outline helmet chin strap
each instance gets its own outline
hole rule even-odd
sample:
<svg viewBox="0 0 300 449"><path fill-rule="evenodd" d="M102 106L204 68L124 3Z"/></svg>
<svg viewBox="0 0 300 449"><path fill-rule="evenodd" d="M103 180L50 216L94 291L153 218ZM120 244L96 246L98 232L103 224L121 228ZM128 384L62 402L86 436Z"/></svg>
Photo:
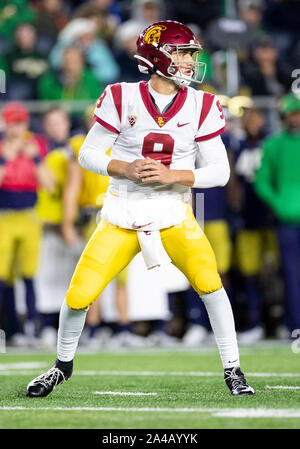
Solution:
<svg viewBox="0 0 300 449"><path fill-rule="evenodd" d="M186 87L190 85L192 81L191 79L180 78L173 75L171 78L177 85L182 86L186 86Z"/></svg>
<svg viewBox="0 0 300 449"><path fill-rule="evenodd" d="M192 81L192 80L184 75L181 75L181 77L174 75L167 76L158 70L157 69L156 73L161 76L167 79L171 80L177 85L181 87L184 86L189 86Z"/></svg>
<svg viewBox="0 0 300 449"><path fill-rule="evenodd" d="M184 75L182 75L179 77L175 75L166 76L161 72L157 69L155 70L155 66L146 59L138 55L134 55L135 58L147 64L149 68L146 67L139 64L138 67L140 72L143 73L149 73L149 70L155 71L155 73L164 78L171 80L177 85L181 87L184 86L189 86L190 84L193 80L192 80Z"/></svg>
<svg viewBox="0 0 300 449"><path fill-rule="evenodd" d="M151 63L145 58L139 55L135 54L134 57L135 58L145 63L149 68L146 67L139 64L138 65L139 71L142 73L149 73L149 69L153 71L154 65Z"/></svg>

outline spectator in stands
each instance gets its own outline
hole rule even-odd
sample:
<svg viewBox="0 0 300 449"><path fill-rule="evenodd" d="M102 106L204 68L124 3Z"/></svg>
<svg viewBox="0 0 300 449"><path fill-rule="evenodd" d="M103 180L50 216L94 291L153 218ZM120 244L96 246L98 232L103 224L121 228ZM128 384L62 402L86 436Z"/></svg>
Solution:
<svg viewBox="0 0 300 449"><path fill-rule="evenodd" d="M114 27L114 28L120 23L123 21L123 2L122 2L118 0L90 0L86 3L88 4L101 9L107 13L110 26Z"/></svg>
<svg viewBox="0 0 300 449"><path fill-rule="evenodd" d="M136 54L136 42L139 35L142 29L141 29L139 24L133 21L128 21L118 27L114 42L115 42L115 53L116 59L120 67L121 72L121 76L120 78L126 82L137 82L144 79L147 80L146 76L141 74L137 69L137 59L134 58L134 54Z"/></svg>
<svg viewBox="0 0 300 449"><path fill-rule="evenodd" d="M210 23L209 24L206 30L205 37L212 49L217 50L223 49L224 50L233 49L237 50L240 55L247 55L248 51L254 40L255 40L260 36L261 32L260 26L261 22L261 10L259 6L250 2L245 2L243 1L238 3L237 13L237 17L233 17L233 10L225 17L220 17Z"/></svg>
<svg viewBox="0 0 300 449"><path fill-rule="evenodd" d="M61 226L63 214L63 193L66 181L68 160L71 154L70 141L71 120L67 112L58 105L49 109L44 113L43 120L44 133L49 145L49 151L45 159L45 163L55 180L55 188L51 193L43 188L39 188L36 209L43 226L43 234L41 243L40 262L36 278L36 284L38 296L38 303L41 322L41 331L40 336L42 345L50 348L55 346L56 340L56 327L58 323L58 315L61 305L57 298L67 285L80 254L77 248L70 248L65 244L61 234Z"/></svg>
<svg viewBox="0 0 300 449"><path fill-rule="evenodd" d="M264 96L274 95L279 97L283 94L290 88L291 80L290 73L286 73L284 69L284 65L280 64L278 57L278 52L269 36L265 36L253 44L253 48L250 60L247 61L241 65L242 83L249 87L253 96L266 95Z"/></svg>
<svg viewBox="0 0 300 449"><path fill-rule="evenodd" d="M290 62L291 49L299 40L300 18L300 4L298 0L265 0L264 3L263 26L272 37L279 52L281 59L288 63ZM299 66L297 64L294 68Z"/></svg>
<svg viewBox="0 0 300 449"><path fill-rule="evenodd" d="M141 24L142 28L146 28L150 24L158 21L164 18L165 14L165 6L163 0L134 0L132 3L131 18Z"/></svg>
<svg viewBox="0 0 300 449"><path fill-rule="evenodd" d="M105 84L113 82L117 80L119 76L119 67L116 62L113 55L105 41L97 37L98 30L95 21L83 18L79 18L71 21L59 34L57 43L53 48L50 55L50 62L54 69L60 69L63 65L63 56L65 48L71 46L76 47L82 51L88 64L90 65L92 73L100 82Z"/></svg>
<svg viewBox="0 0 300 449"><path fill-rule="evenodd" d="M166 8L167 12L166 16L174 20L177 20L185 24L190 23L196 23L204 31L212 21L220 17L221 13L222 5L219 0L184 0L186 1L178 0L165 0Z"/></svg>
<svg viewBox="0 0 300 449"><path fill-rule="evenodd" d="M20 24L27 23L34 24L36 20L36 16L35 12L26 0L20 0L18 1L9 1L1 2L1 15L0 38L0 42L1 48L8 48L12 37L16 29Z"/></svg>
<svg viewBox="0 0 300 449"><path fill-rule="evenodd" d="M117 28L120 22L115 17L112 19L107 10L103 7L95 5L93 1L82 4L82 5L77 8L72 16L72 20L74 19L83 18L91 20L95 22L97 31L96 33L99 38L105 41L110 45Z"/></svg>
<svg viewBox="0 0 300 449"><path fill-rule="evenodd" d="M40 189L38 193L38 201L36 207L38 214L44 223L55 225L60 225L62 218L62 194L64 187L66 177L67 161L70 154L69 142L70 136L71 122L68 113L62 107L57 106L47 110L44 114L43 119L43 126L46 138L48 142L49 151L45 159L46 164L56 180L55 188L51 193L44 189Z"/></svg>
<svg viewBox="0 0 300 449"><path fill-rule="evenodd" d="M165 16L164 11L164 4L163 0L134 0L131 5L130 12L130 18L122 24L121 34L129 30L139 30L139 33L152 23L162 20Z"/></svg>
<svg viewBox="0 0 300 449"><path fill-rule="evenodd" d="M8 69L7 85L8 93L8 98L11 100L31 100L37 98L37 84L38 80L47 70L49 66L47 58L40 53L37 48L37 36L35 27L30 24L22 24L17 27L14 38L15 40L14 45L9 53L7 53L6 58Z"/></svg>
<svg viewBox="0 0 300 449"><path fill-rule="evenodd" d="M244 343L254 343L264 337L265 331L262 321L262 306L264 297L263 292L263 275L271 271L274 276L278 267L278 254L275 234L273 230L274 218L272 211L257 195L254 190L253 184L255 172L260 164L263 140L266 136L264 116L261 111L255 108L251 108L245 111L241 124L244 132L244 137L240 139L237 151L233 153L234 164L233 168L234 176L232 176L231 183L235 182L235 194L239 199L239 208L242 220L242 229L238 232L236 242L236 262L239 270L244 278L247 298L247 317L246 330L240 334L240 341Z"/></svg>
<svg viewBox="0 0 300 449"><path fill-rule="evenodd" d="M103 90L103 86L96 78L90 69L85 67L85 63L83 54L81 50L75 47L68 47L64 49L62 67L60 71L50 71L41 78L38 85L39 97L42 100L93 100L99 96Z"/></svg>
<svg viewBox="0 0 300 449"><path fill-rule="evenodd" d="M55 43L58 34L67 23L68 21L68 15L65 9L64 2L61 0L43 0L36 5L35 4L36 12L36 22L35 24L38 36L39 36L39 47L43 52L48 53L52 47Z"/></svg>
<svg viewBox="0 0 300 449"><path fill-rule="evenodd" d="M67 112L61 107L58 105L53 107L46 110L43 116L43 129L48 142L48 147L50 152L54 149L67 146L70 135L71 123L70 118Z"/></svg>
<svg viewBox="0 0 300 449"><path fill-rule="evenodd" d="M280 250L282 267L285 280L285 305L284 324L287 328L290 336L295 329L300 329L300 281L299 270L300 248L300 153L300 99L293 94L289 94L282 99L283 127L282 131L272 136L264 142L262 163L256 175L255 188L257 193L261 198L274 212L278 220L278 238Z"/></svg>
<svg viewBox="0 0 300 449"><path fill-rule="evenodd" d="M35 303L36 299L33 279L37 269L41 227L34 208L36 203L38 185L42 185L51 192L54 188L54 180L44 163L42 157L45 153L45 149L42 145L42 140L33 134L29 132L29 113L22 103L13 102L8 104L3 110L3 117L5 125L3 138L0 144L0 252L0 305L3 298L3 291L6 283L17 276L23 278L26 293L27 319L24 328L29 337L35 337L37 331L36 326L37 313ZM11 305L6 304L9 310ZM13 296L9 299L14 300Z"/></svg>

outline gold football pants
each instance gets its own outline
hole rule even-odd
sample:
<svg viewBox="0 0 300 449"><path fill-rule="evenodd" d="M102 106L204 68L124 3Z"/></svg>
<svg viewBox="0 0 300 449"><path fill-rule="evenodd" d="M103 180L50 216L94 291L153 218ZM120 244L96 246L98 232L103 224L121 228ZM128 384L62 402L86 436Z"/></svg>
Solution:
<svg viewBox="0 0 300 449"><path fill-rule="evenodd" d="M74 309L82 309L91 305L98 297L107 285L120 271L124 269L140 250L137 235L137 231L124 229L113 225L102 219L83 252L73 275L66 297L67 305ZM180 224L160 231L163 245L173 263L187 278L199 295L216 291L222 287L221 280L217 270L216 260L212 249L202 230L196 221L191 208L187 205L187 218Z"/></svg>
<svg viewBox="0 0 300 449"><path fill-rule="evenodd" d="M13 283L15 278L19 276L27 278L32 278L36 273L38 266L41 235L41 223L34 209L27 209L23 210L0 211L0 280Z"/></svg>

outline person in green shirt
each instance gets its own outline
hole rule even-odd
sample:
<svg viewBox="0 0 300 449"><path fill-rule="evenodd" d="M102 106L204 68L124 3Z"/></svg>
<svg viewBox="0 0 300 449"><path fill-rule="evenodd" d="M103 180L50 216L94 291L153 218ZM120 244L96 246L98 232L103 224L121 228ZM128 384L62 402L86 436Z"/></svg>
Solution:
<svg viewBox="0 0 300 449"><path fill-rule="evenodd" d="M13 0L9 1L5 0L0 0L0 37L4 38L8 45L11 41L11 37L14 33L17 27L21 24L28 23L32 24L36 23L36 13L27 0Z"/></svg>
<svg viewBox="0 0 300 449"><path fill-rule="evenodd" d="M285 283L285 303L284 324L288 329L289 333L293 336L293 331L300 328L300 240L300 98L293 94L289 94L282 98L281 111L283 115L283 127L282 131L265 140L261 165L257 172L254 186L257 193L273 210L278 220L278 239L281 256L281 260Z"/></svg>
<svg viewBox="0 0 300 449"><path fill-rule="evenodd" d="M40 100L93 100L98 97L104 89L103 85L95 76L89 68L85 66L85 62L81 50L75 47L68 47L64 50L63 57L63 65L61 71L50 71L43 76L39 81L38 88L38 95Z"/></svg>

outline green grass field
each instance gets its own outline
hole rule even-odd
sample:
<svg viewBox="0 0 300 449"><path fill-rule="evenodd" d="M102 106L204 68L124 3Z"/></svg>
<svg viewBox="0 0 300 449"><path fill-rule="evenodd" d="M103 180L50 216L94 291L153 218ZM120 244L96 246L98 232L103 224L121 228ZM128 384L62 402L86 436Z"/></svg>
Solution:
<svg viewBox="0 0 300 449"><path fill-rule="evenodd" d="M249 382L256 390L256 395L245 397L232 397L224 383L222 367L215 346L192 351L174 350L156 350L85 353L79 352L76 357L73 376L69 381L58 387L49 397L38 399L25 397L26 387L29 381L49 368L55 359L54 354L29 352L19 353L10 351L0 356L0 429L82 429L204 429L208 428L229 429L258 429L262 428L293 429L300 429L300 355L292 352L290 344L263 343L255 347L242 347L241 352L241 365ZM269 388L271 387L299 387L295 389ZM143 395L124 395L124 393L143 393Z"/></svg>

